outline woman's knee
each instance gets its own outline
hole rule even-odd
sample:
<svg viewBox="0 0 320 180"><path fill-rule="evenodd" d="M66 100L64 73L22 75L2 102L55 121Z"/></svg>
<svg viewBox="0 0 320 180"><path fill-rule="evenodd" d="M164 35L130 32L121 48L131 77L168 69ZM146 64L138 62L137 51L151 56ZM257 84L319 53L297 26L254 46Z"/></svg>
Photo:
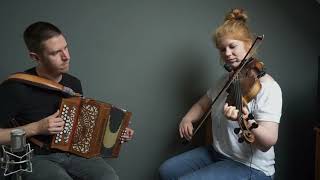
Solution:
<svg viewBox="0 0 320 180"><path fill-rule="evenodd" d="M176 174L175 167L173 163L172 159L168 159L170 160L167 160L163 163L161 165L158 170L160 178L163 180L175 179L177 175Z"/></svg>

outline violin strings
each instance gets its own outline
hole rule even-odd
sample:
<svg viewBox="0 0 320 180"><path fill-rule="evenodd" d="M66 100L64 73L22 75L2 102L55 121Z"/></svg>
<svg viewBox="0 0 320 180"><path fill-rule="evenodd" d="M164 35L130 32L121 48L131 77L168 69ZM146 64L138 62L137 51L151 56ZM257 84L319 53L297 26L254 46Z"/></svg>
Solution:
<svg viewBox="0 0 320 180"><path fill-rule="evenodd" d="M242 115L242 97L240 83L239 75L238 74L235 80L234 91L235 95L236 107L239 111L238 114L238 118L236 119L241 120L240 118L243 118L241 117ZM243 127L242 128L241 123L239 123L240 128L242 129Z"/></svg>

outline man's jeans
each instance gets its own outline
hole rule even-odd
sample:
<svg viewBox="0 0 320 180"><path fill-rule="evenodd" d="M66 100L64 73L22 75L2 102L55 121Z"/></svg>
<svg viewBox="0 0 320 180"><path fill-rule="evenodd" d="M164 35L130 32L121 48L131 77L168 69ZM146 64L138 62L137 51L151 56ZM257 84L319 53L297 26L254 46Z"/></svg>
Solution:
<svg viewBox="0 0 320 180"><path fill-rule="evenodd" d="M160 176L162 180L173 180L177 179L182 180L271 180L272 178L267 176L261 171L251 168L241 163L232 160L218 153L214 150L212 146L205 147L200 147L176 156L171 158L166 161L161 165L159 170Z"/></svg>
<svg viewBox="0 0 320 180"><path fill-rule="evenodd" d="M66 153L54 153L47 155L35 155L32 159L32 163L33 173L24 173L23 179L28 180L72 180L73 178L77 179L100 180L104 179L113 180L117 180L119 179L112 167L106 163L106 162L103 158L99 157L92 158L88 159Z"/></svg>

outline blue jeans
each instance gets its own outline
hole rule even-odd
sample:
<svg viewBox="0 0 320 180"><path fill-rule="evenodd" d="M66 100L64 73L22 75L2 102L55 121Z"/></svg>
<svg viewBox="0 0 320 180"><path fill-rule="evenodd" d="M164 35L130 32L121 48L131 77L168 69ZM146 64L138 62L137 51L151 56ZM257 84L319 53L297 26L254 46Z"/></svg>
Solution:
<svg viewBox="0 0 320 180"><path fill-rule="evenodd" d="M35 155L32 159L32 169L33 167L32 173L24 173L23 178L25 180L72 180L73 178L78 179L103 180L101 179L108 180L117 180L119 179L112 167L106 163L106 162L103 158L99 157L92 158L88 159L66 153L53 153L48 155Z"/></svg>
<svg viewBox="0 0 320 180"><path fill-rule="evenodd" d="M267 176L261 171L251 168L241 163L237 162L218 153L214 150L212 146L205 147L200 147L189 151L171 158L167 160L160 166L159 171L160 176L162 180L177 180L175 179L184 180L271 180L271 177Z"/></svg>

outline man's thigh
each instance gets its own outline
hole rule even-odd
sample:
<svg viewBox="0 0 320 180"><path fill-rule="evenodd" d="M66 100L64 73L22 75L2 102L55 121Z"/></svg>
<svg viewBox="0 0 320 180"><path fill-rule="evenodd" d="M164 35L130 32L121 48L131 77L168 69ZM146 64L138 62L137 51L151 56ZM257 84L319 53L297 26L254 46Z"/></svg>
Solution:
<svg viewBox="0 0 320 180"><path fill-rule="evenodd" d="M54 162L44 158L38 158L36 157L32 159L32 171L31 173L27 172L23 174L23 179L28 180L44 180L42 179L51 180L72 180L72 179L67 172L61 165L56 162Z"/></svg>
<svg viewBox="0 0 320 180"><path fill-rule="evenodd" d="M72 166L68 167L68 172L74 176L78 177L82 179L98 180L103 179L117 180L119 179L116 173L112 167L106 162L106 160L100 157L96 157L88 159L72 155L71 165Z"/></svg>

